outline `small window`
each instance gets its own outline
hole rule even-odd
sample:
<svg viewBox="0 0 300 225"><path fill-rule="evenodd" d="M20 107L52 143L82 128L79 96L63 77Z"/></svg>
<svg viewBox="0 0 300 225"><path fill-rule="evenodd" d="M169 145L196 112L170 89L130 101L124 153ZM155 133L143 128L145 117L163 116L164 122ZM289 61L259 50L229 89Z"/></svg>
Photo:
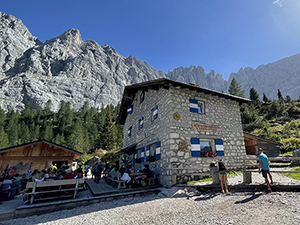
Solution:
<svg viewBox="0 0 300 225"><path fill-rule="evenodd" d="M130 105L127 109L127 114L132 114L133 109L133 105Z"/></svg>
<svg viewBox="0 0 300 225"><path fill-rule="evenodd" d="M216 154L214 149L215 149L213 144L213 140L210 140L200 139L200 145L201 153L201 157L214 157Z"/></svg>
<svg viewBox="0 0 300 225"><path fill-rule="evenodd" d="M158 106L156 106L151 110L152 112L151 121L154 121L158 116Z"/></svg>
<svg viewBox="0 0 300 225"><path fill-rule="evenodd" d="M156 161L156 143L150 145L149 156L149 161L152 162Z"/></svg>
<svg viewBox="0 0 300 225"><path fill-rule="evenodd" d="M198 113L203 114L204 114L204 102L198 101Z"/></svg>
<svg viewBox="0 0 300 225"><path fill-rule="evenodd" d="M191 138L191 148L192 152L191 153L192 157L209 157L213 158L217 155L215 141L214 139L207 139Z"/></svg>
<svg viewBox="0 0 300 225"><path fill-rule="evenodd" d="M200 114L204 114L205 112L205 105L203 101L198 100L194 99L190 99L190 112L198 113Z"/></svg>
<svg viewBox="0 0 300 225"><path fill-rule="evenodd" d="M140 120L139 118L139 129L142 129L143 128L144 118L143 116Z"/></svg>
<svg viewBox="0 0 300 225"><path fill-rule="evenodd" d="M144 91L142 91L142 93L140 95L140 102L141 104L144 100Z"/></svg>
<svg viewBox="0 0 300 225"><path fill-rule="evenodd" d="M132 132L132 126L128 128L128 137L130 137Z"/></svg>

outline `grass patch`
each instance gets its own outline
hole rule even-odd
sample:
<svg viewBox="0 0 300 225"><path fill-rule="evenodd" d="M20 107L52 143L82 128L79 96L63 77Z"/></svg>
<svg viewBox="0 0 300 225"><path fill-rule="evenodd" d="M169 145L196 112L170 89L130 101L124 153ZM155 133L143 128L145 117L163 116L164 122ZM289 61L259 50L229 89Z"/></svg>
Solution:
<svg viewBox="0 0 300 225"><path fill-rule="evenodd" d="M292 156L293 155L293 151L288 151L290 152L287 152L283 154L282 153L282 157L288 156Z"/></svg>
<svg viewBox="0 0 300 225"><path fill-rule="evenodd" d="M300 173L285 173L287 174L282 174L282 176L284 176L292 178L296 180L300 180ZM300 171L300 167L294 167L296 168L292 169L292 171Z"/></svg>
<svg viewBox="0 0 300 225"><path fill-rule="evenodd" d="M188 181L187 184L199 183L212 181L212 178L204 178L199 180L193 181ZM228 173L227 176L230 177L234 177L238 175L242 174L242 171L232 171Z"/></svg>
<svg viewBox="0 0 300 225"><path fill-rule="evenodd" d="M212 181L212 178L205 178L195 181L188 181L187 184L198 183L207 182Z"/></svg>
<svg viewBox="0 0 300 225"><path fill-rule="evenodd" d="M226 175L229 177L235 177L235 176L243 174L242 173L242 171L231 171Z"/></svg>

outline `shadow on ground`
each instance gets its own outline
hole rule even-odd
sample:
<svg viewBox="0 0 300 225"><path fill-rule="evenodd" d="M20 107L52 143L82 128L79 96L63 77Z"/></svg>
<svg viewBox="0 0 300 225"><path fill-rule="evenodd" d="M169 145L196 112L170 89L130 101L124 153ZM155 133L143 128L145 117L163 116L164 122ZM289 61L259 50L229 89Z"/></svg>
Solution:
<svg viewBox="0 0 300 225"><path fill-rule="evenodd" d="M235 204L241 204L246 203L252 201L257 198L261 196L263 194L261 193L255 194L255 192L253 192L252 196L249 197L245 199L240 201L236 201Z"/></svg>

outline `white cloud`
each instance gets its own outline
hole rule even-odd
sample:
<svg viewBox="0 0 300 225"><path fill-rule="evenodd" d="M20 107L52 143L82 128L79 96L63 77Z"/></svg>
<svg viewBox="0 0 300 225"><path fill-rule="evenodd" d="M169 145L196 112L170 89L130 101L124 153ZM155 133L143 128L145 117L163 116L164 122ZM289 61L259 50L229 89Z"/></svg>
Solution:
<svg viewBox="0 0 300 225"><path fill-rule="evenodd" d="M283 5L281 4L285 1L283 0L277 0L272 3L274 4L278 4L281 8Z"/></svg>

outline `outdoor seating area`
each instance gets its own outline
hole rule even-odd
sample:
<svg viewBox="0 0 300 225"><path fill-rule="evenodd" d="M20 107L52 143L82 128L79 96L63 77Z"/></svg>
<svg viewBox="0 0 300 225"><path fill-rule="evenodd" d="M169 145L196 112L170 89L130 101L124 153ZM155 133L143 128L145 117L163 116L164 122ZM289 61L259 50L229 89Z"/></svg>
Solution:
<svg viewBox="0 0 300 225"><path fill-rule="evenodd" d="M64 165L58 170L55 165L50 165L49 167L40 171L36 169L33 172L29 170L27 172L20 175L17 171L9 169L1 171L0 178L0 201L7 201L13 199L16 195L22 194L23 204L29 203L31 204L35 201L45 200L59 198L59 199L68 197L75 198L78 191L84 189L84 184L83 173L81 168L79 168L74 171L68 166Z"/></svg>
<svg viewBox="0 0 300 225"><path fill-rule="evenodd" d="M148 165L146 163L146 165L143 171L139 171L135 172L127 167L125 170L125 166L121 166L120 170L116 170L116 167L110 168L106 171L105 170L104 176L105 182L119 189L124 188L131 188L142 187L146 186L155 185L157 181L155 174L150 170Z"/></svg>

